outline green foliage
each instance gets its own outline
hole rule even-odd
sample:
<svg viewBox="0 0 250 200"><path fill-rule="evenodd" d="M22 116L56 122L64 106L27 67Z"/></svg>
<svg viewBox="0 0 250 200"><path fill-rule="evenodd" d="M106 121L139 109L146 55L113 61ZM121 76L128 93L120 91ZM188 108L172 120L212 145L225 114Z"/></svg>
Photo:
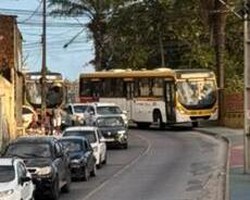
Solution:
<svg viewBox="0 0 250 200"><path fill-rule="evenodd" d="M177 68L204 68L211 69L217 72L216 56L218 56L214 44L214 33L213 28L216 23L213 12L215 7L216 0L155 0L146 0L142 1L128 0L104 0L100 1L84 0L49 0L53 15L60 16L87 16L90 20L86 26L95 45L95 59L93 62L96 66L96 70L115 68L130 68L134 69L159 67L165 62L166 67ZM243 23L232 12L228 12L227 17L225 33L225 48L223 52L225 73L225 85L228 90L238 90L242 89L243 81ZM241 0L227 0L226 2L238 10L241 8Z"/></svg>

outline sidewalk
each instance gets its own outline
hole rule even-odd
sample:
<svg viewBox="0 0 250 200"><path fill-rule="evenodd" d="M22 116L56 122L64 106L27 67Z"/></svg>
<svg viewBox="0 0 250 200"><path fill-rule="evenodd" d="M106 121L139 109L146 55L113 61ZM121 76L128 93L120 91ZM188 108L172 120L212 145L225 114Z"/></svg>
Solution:
<svg viewBox="0 0 250 200"><path fill-rule="evenodd" d="M230 200L250 200L250 174L244 174L244 170L243 168L244 164L243 159L244 148L243 143L244 140L243 135L243 129L232 129L224 127L213 126L209 126L205 127L206 126L202 127L196 128L196 130L203 132L215 134L223 136L227 138L228 138L231 143L230 154L230 162L229 183L229 192Z"/></svg>

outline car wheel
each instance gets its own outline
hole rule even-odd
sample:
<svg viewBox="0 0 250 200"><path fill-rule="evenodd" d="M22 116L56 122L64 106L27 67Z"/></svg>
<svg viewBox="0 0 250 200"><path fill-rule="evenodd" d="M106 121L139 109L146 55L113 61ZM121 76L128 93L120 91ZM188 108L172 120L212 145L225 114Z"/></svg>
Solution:
<svg viewBox="0 0 250 200"><path fill-rule="evenodd" d="M150 123L142 122L138 122L136 123L138 127L138 128L143 129L148 129L150 125Z"/></svg>
<svg viewBox="0 0 250 200"><path fill-rule="evenodd" d="M95 177L96 175L96 170L97 172L96 165L95 163L92 170L90 173L91 176Z"/></svg>
<svg viewBox="0 0 250 200"><path fill-rule="evenodd" d="M124 143L126 144L123 144L123 148L126 149L128 148L128 143Z"/></svg>
<svg viewBox="0 0 250 200"><path fill-rule="evenodd" d="M58 176L54 181L52 186L51 197L52 200L58 200L59 198L59 192L60 194L59 187L59 183Z"/></svg>
<svg viewBox="0 0 250 200"><path fill-rule="evenodd" d="M83 172L83 181L88 181L89 179L89 173L87 167L84 167Z"/></svg>
<svg viewBox="0 0 250 200"><path fill-rule="evenodd" d="M98 163L97 167L99 170L102 166L101 156L100 154L99 161L99 165Z"/></svg>
<svg viewBox="0 0 250 200"><path fill-rule="evenodd" d="M107 153L105 153L105 157L102 163L102 164L106 165L104 164L107 164Z"/></svg>

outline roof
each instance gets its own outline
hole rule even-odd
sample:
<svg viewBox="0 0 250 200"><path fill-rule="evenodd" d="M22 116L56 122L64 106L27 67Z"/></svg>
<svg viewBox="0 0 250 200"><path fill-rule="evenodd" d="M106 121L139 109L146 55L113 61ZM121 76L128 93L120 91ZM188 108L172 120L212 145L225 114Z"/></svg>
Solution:
<svg viewBox="0 0 250 200"><path fill-rule="evenodd" d="M97 81L102 78L125 78L131 79L140 77L145 78L143 77L169 78L176 78L177 74L196 73L207 73L212 72L211 70L199 68L191 69L185 68L187 69L179 69L161 68L155 68L157 69L146 70L148 69L136 70L131 70L118 69L106 71L100 71L89 73L82 73L79 78L87 78L98 79L95 81Z"/></svg>
<svg viewBox="0 0 250 200"><path fill-rule="evenodd" d="M36 71L38 72L27 72L26 75L30 75L39 76L41 75L41 71ZM46 75L52 75L61 76L62 74L58 72L46 72Z"/></svg>
<svg viewBox="0 0 250 200"><path fill-rule="evenodd" d="M117 104L113 103L99 102L94 102L92 103L88 103L88 105L92 105L93 107L93 105L98 107L101 106L115 106L119 107Z"/></svg>
<svg viewBox="0 0 250 200"><path fill-rule="evenodd" d="M11 143L11 144L16 143L50 143L56 139L54 136L22 136L18 138L12 142Z"/></svg>
<svg viewBox="0 0 250 200"><path fill-rule="evenodd" d="M66 136L68 137L63 137L59 138L59 141L66 140L75 141L79 140L86 141L88 140L84 137L82 136Z"/></svg>
<svg viewBox="0 0 250 200"><path fill-rule="evenodd" d="M0 166L12 166L16 160L20 160L21 162L21 159L17 158L0 158Z"/></svg>
<svg viewBox="0 0 250 200"><path fill-rule="evenodd" d="M123 119L122 115L121 117L122 114L107 114L105 115L98 115L97 119L104 118L122 118Z"/></svg>
<svg viewBox="0 0 250 200"><path fill-rule="evenodd" d="M73 106L87 106L91 104L89 103L69 103L67 104L65 105L68 106L70 105Z"/></svg>
<svg viewBox="0 0 250 200"><path fill-rule="evenodd" d="M156 68L158 69L148 70L121 70L115 69L117 70L104 71L92 72L94 73L81 74L80 77L93 78L113 77L122 78L122 77L126 78L145 77L171 77L175 76L175 71L169 68Z"/></svg>
<svg viewBox="0 0 250 200"><path fill-rule="evenodd" d="M97 129L97 127L93 126L72 126L74 127L69 127L64 130L64 132L67 131L75 131L79 130L82 131L93 131Z"/></svg>

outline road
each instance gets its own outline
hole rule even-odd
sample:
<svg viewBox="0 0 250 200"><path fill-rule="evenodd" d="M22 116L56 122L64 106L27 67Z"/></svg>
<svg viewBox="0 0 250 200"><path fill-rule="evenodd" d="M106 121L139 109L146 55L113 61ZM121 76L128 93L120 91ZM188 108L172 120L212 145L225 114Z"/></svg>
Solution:
<svg viewBox="0 0 250 200"><path fill-rule="evenodd" d="M97 171L97 176L89 180L89 182L73 182L70 194L61 194L60 199L65 200L161 200L214 200L212 199L221 200L223 195L224 166L226 155L226 145L222 140L218 140L211 137L199 134L191 130L167 130L163 131L155 130L144 130L130 129L129 148L126 150L109 150L107 165Z"/></svg>

